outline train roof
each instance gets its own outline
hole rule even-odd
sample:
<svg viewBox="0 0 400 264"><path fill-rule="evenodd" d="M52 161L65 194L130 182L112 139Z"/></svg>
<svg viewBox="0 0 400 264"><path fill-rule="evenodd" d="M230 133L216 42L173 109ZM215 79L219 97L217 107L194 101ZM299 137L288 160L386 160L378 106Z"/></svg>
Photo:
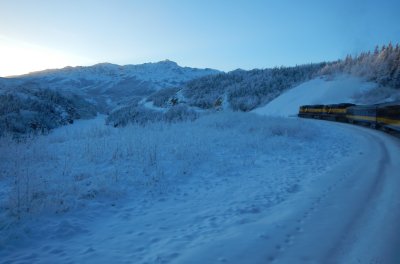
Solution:
<svg viewBox="0 0 400 264"><path fill-rule="evenodd" d="M321 108L325 106L321 104L317 105L305 105L300 107L314 108Z"/></svg>
<svg viewBox="0 0 400 264"><path fill-rule="evenodd" d="M351 103L341 103L337 104L330 104L325 106L330 107L337 107L341 108L346 107L355 106L355 104Z"/></svg>
<svg viewBox="0 0 400 264"><path fill-rule="evenodd" d="M331 104L325 105L321 104L309 105L303 105L299 107L303 108L314 108L331 107L348 107L353 106L356 104L348 103L341 103L337 104Z"/></svg>
<svg viewBox="0 0 400 264"><path fill-rule="evenodd" d="M396 101L392 102L382 103L367 105L355 105L352 107L359 108L376 108L387 107L394 106L392 107L400 106L400 101Z"/></svg>
<svg viewBox="0 0 400 264"><path fill-rule="evenodd" d="M378 107L382 107L393 106L400 106L400 101L392 101L394 102L389 102L385 103L377 104Z"/></svg>
<svg viewBox="0 0 400 264"><path fill-rule="evenodd" d="M327 107L334 108L350 108L369 109L373 108L390 107L400 107L400 101L394 101L392 102L382 103L367 105L358 105L351 103L327 104L329 105L318 104L312 105L303 105L299 107L301 108L323 108Z"/></svg>
<svg viewBox="0 0 400 264"><path fill-rule="evenodd" d="M348 108L357 109L355 108L362 109L360 108L365 109L372 109L370 108L376 109L378 105L353 105L355 106L351 106Z"/></svg>

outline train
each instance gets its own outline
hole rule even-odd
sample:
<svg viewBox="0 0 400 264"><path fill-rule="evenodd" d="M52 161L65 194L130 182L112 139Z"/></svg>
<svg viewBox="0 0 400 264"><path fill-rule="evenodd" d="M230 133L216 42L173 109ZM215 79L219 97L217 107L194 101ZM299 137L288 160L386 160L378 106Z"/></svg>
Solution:
<svg viewBox="0 0 400 264"><path fill-rule="evenodd" d="M298 116L304 118L310 118L327 120L367 126L376 129L382 130L396 135L400 135L400 101L396 102L369 105L359 105L348 103L333 104L325 105L321 104L315 105L306 105L300 106Z"/></svg>

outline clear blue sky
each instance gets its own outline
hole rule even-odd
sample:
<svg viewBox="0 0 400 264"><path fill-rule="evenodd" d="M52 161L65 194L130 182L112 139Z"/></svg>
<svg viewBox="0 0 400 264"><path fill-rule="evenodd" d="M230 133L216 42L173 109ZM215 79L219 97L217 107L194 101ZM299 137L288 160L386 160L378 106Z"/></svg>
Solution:
<svg viewBox="0 0 400 264"><path fill-rule="evenodd" d="M365 50L373 49L376 44L400 43L400 0L328 0L225 0L52 0L0 0L0 76L69 65L88 65L100 62L110 62L120 64L133 64L170 59L183 66L202 67L209 67L227 71L239 68L247 69L300 64L336 59Z"/></svg>

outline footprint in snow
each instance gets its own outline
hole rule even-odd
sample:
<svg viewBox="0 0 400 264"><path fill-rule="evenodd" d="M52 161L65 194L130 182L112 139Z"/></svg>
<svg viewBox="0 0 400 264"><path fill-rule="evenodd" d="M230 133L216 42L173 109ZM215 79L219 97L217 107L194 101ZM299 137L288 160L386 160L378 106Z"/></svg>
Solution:
<svg viewBox="0 0 400 264"><path fill-rule="evenodd" d="M90 254L94 252L96 252L94 251L96 250L91 247L90 247L86 249L84 253L85 254Z"/></svg>
<svg viewBox="0 0 400 264"><path fill-rule="evenodd" d="M54 255L60 255L64 253L64 250L60 248L57 248L50 251L50 253Z"/></svg>

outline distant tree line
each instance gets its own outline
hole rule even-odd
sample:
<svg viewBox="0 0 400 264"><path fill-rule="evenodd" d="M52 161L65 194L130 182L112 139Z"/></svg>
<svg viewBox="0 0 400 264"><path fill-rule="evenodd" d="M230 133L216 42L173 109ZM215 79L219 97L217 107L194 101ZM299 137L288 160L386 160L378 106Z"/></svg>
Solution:
<svg viewBox="0 0 400 264"><path fill-rule="evenodd" d="M400 89L400 47L398 43L394 46L390 42L388 45L384 45L381 47L377 46L373 52L367 51L355 56L348 55L345 59L327 65L321 70L321 74L327 74L346 73L357 76L363 77L369 80L377 83L383 86Z"/></svg>

